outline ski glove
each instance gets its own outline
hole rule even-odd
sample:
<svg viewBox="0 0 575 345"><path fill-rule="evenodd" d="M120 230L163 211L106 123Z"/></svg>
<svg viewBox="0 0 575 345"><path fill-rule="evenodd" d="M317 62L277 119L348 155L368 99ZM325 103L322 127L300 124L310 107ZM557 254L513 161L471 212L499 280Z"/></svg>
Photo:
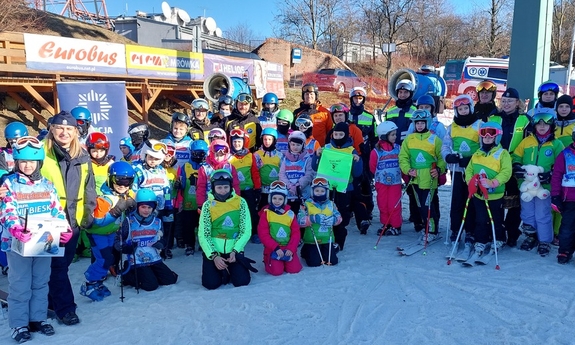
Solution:
<svg viewBox="0 0 575 345"><path fill-rule="evenodd" d="M164 249L164 246L162 242L158 241L156 242L151 246L154 248L160 250Z"/></svg>
<svg viewBox="0 0 575 345"><path fill-rule="evenodd" d="M552 196L552 207L556 212L561 213L563 210L563 202L560 195L557 196Z"/></svg>
<svg viewBox="0 0 575 345"><path fill-rule="evenodd" d="M60 242L61 244L65 244L69 242L73 235L73 233L71 229L67 229L69 230L66 232L62 232L60 235Z"/></svg>
<svg viewBox="0 0 575 345"><path fill-rule="evenodd" d="M524 178L525 172L526 172L525 169L523 169L521 164L517 163L515 163L514 165L513 163L512 169L513 175L518 179Z"/></svg>
<svg viewBox="0 0 575 345"><path fill-rule="evenodd" d="M459 166L463 168L466 168L469 163L471 156L469 157L461 157L459 160Z"/></svg>
<svg viewBox="0 0 575 345"><path fill-rule="evenodd" d="M235 254L236 262L237 262L241 265L248 270L252 272L256 273L259 271L254 267L251 265L257 262L247 257L242 253L244 252L240 252Z"/></svg>
<svg viewBox="0 0 575 345"><path fill-rule="evenodd" d="M162 217L162 222L166 223L167 222L174 222L174 215L172 214L167 215Z"/></svg>
<svg viewBox="0 0 575 345"><path fill-rule="evenodd" d="M445 158L445 162L449 164L455 164L459 163L460 159L460 158L459 154L455 153L451 153L453 154L447 154Z"/></svg>
<svg viewBox="0 0 575 345"><path fill-rule="evenodd" d="M540 173L538 176L541 184L547 184L551 182L551 175L552 175L551 171L548 172Z"/></svg>
<svg viewBox="0 0 575 345"><path fill-rule="evenodd" d="M120 198L116 204L109 212L113 217L117 218L121 216L123 212L125 212L129 208L131 203L126 199ZM130 199L134 204L135 207L135 202L131 197Z"/></svg>
<svg viewBox="0 0 575 345"><path fill-rule="evenodd" d="M15 238L24 243L26 243L30 240L32 236L31 232L28 231L27 232L25 228L19 225L18 225L9 229L9 231L12 235Z"/></svg>

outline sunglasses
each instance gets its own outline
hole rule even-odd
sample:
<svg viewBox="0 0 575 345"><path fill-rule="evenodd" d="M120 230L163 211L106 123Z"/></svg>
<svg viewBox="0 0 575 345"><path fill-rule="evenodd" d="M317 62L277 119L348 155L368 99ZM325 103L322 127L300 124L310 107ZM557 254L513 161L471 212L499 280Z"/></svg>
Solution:
<svg viewBox="0 0 575 345"><path fill-rule="evenodd" d="M465 97L465 98L456 99L454 102L454 107L456 108L462 105L467 105L469 106L471 102L470 101L469 99Z"/></svg>
<svg viewBox="0 0 575 345"><path fill-rule="evenodd" d="M538 91L542 93L549 91L551 91L555 93L558 93L559 91L559 86L555 83L551 82L547 82L541 85L540 84Z"/></svg>
<svg viewBox="0 0 575 345"><path fill-rule="evenodd" d="M349 108L346 105L342 104L336 104L331 106L330 111L331 113L342 112L349 112Z"/></svg>
<svg viewBox="0 0 575 345"><path fill-rule="evenodd" d="M502 134L502 131L496 128L488 127L484 128L482 128L479 130L479 134L482 138L483 137L493 138L500 134Z"/></svg>
<svg viewBox="0 0 575 345"><path fill-rule="evenodd" d="M329 189L329 182L324 178L315 178L312 183L313 186L316 187L323 187Z"/></svg>
<svg viewBox="0 0 575 345"><path fill-rule="evenodd" d="M476 90L477 92L486 91L493 92L497 90L497 87L493 82L489 81L483 81L477 85Z"/></svg>
<svg viewBox="0 0 575 345"><path fill-rule="evenodd" d="M25 136L15 140L12 145L13 149L19 150L24 148L28 146L31 146L38 149L42 148L43 146L42 142L35 137L29 136Z"/></svg>
<svg viewBox="0 0 575 345"><path fill-rule="evenodd" d="M542 121L546 124L552 125L551 124L554 122L555 118L554 114L550 113L538 113L533 116L533 122L534 124L538 124L541 120Z"/></svg>
<svg viewBox="0 0 575 345"><path fill-rule="evenodd" d="M301 118L296 119L295 124L300 130L304 131L310 128L311 127L313 127L313 122L309 119L303 118L299 117Z"/></svg>
<svg viewBox="0 0 575 345"><path fill-rule="evenodd" d="M130 177L120 176L112 176L112 183L119 186L129 187L133 184L134 178Z"/></svg>
<svg viewBox="0 0 575 345"><path fill-rule="evenodd" d="M246 104L250 104L253 102L253 98L248 94L241 94L237 97L236 101L242 103Z"/></svg>

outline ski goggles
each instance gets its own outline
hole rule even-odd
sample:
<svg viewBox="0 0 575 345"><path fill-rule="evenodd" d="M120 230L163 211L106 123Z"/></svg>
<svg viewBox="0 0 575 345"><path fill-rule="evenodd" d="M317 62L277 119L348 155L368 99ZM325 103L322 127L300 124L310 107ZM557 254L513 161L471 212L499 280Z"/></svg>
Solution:
<svg viewBox="0 0 575 345"><path fill-rule="evenodd" d="M233 129L230 133L230 139L237 138L244 139L245 136L245 132L241 129Z"/></svg>
<svg viewBox="0 0 575 345"><path fill-rule="evenodd" d="M361 90L356 90L352 91L350 98L351 97L358 97L365 98L366 96L366 94Z"/></svg>
<svg viewBox="0 0 575 345"><path fill-rule="evenodd" d="M12 144L12 148L18 150L22 149L28 146L30 146L34 148L39 149L43 147L43 143L35 137L31 136L25 136L15 140Z"/></svg>
<svg viewBox="0 0 575 345"><path fill-rule="evenodd" d="M491 81L482 81L477 85L476 90L478 92L485 91L494 92L498 89L497 88L496 84Z"/></svg>
<svg viewBox="0 0 575 345"><path fill-rule="evenodd" d="M121 176L112 176L111 179L112 183L119 186L130 187L133 183L134 179L133 177Z"/></svg>
<svg viewBox="0 0 575 345"><path fill-rule="evenodd" d="M77 122L77 126L80 126L89 125L89 121L84 120L80 119L77 119L76 122Z"/></svg>
<svg viewBox="0 0 575 345"><path fill-rule="evenodd" d="M275 181L270 184L270 193L275 192L283 192L285 193L287 189L287 187L285 183L281 181Z"/></svg>
<svg viewBox="0 0 575 345"><path fill-rule="evenodd" d="M325 188L329 190L329 183L327 179L322 177L318 177L313 180L311 185L312 187L312 189L317 187L321 187Z"/></svg>
<svg viewBox="0 0 575 345"><path fill-rule="evenodd" d="M541 84L538 89L538 92L543 93L549 91L551 91L555 93L555 94L559 93L559 85L553 82L546 82L542 84Z"/></svg>
<svg viewBox="0 0 575 345"><path fill-rule="evenodd" d="M164 154L168 154L168 149L166 144L161 142L153 143L153 144L148 141L147 140L146 145L149 147L154 151L158 152L162 152Z"/></svg>
<svg viewBox="0 0 575 345"><path fill-rule="evenodd" d="M222 95L218 101L219 105L225 104L226 105L231 105L233 104L233 100L230 96L224 95L223 97Z"/></svg>
<svg viewBox="0 0 575 345"><path fill-rule="evenodd" d="M541 121L542 121L546 124L548 124L550 125L554 123L555 119L555 115L551 113L537 113L533 115L533 124L537 124Z"/></svg>
<svg viewBox="0 0 575 345"><path fill-rule="evenodd" d="M430 118L430 114L428 111L422 110L416 110L412 115L412 121L420 120L422 121L426 121Z"/></svg>
<svg viewBox="0 0 575 345"><path fill-rule="evenodd" d="M312 85L306 85L302 87L302 93L314 93L316 92L316 88Z"/></svg>
<svg viewBox="0 0 575 345"><path fill-rule="evenodd" d="M484 127L479 130L479 133L480 137L494 138L498 135L500 135L502 134L502 130L492 127Z"/></svg>
<svg viewBox="0 0 575 345"><path fill-rule="evenodd" d="M216 153L228 153L229 148L227 146L223 145L216 144L215 146L214 144L213 151Z"/></svg>
<svg viewBox="0 0 575 345"><path fill-rule="evenodd" d="M301 131L305 131L310 128L313 127L313 123L310 118L305 118L299 117L295 122L296 127L300 129Z"/></svg>
<svg viewBox="0 0 575 345"><path fill-rule="evenodd" d="M470 106L471 104L471 103L470 99L466 97L461 97L463 98L456 99L454 102L454 108L456 108L463 105L467 105Z"/></svg>
<svg viewBox="0 0 575 345"><path fill-rule="evenodd" d="M349 112L349 108L344 104L340 103L341 104L335 104L330 107L330 111L333 115L333 113L342 112L346 113Z"/></svg>
<svg viewBox="0 0 575 345"><path fill-rule="evenodd" d="M249 94L243 93L241 94L239 94L236 100L238 102L246 104L250 104L253 103L253 99Z"/></svg>
<svg viewBox="0 0 575 345"><path fill-rule="evenodd" d="M175 146L168 144L166 144L167 151L167 155L174 156L176 151L176 150Z"/></svg>

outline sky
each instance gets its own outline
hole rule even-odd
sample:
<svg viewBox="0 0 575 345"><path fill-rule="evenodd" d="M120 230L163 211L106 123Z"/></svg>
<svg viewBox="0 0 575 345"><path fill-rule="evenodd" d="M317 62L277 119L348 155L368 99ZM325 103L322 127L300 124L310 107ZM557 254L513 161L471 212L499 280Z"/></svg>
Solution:
<svg viewBox="0 0 575 345"><path fill-rule="evenodd" d="M173 0L167 0L168 4L172 7L176 7L185 10L193 18L200 16L210 17L214 18L217 24L223 31L225 36L228 29L243 23L247 23L253 31L256 39L263 39L274 36L272 25L275 16L278 12L278 1L256 0L243 0L239 2L235 0L203 1ZM131 16L135 14L137 10L149 13L161 13L161 6L162 0L107 0L106 4L109 16L115 17L122 14ZM476 6L484 7L489 4L491 0L446 0L449 5L446 10L454 9L456 13L467 13ZM59 12L63 6L48 5L48 11ZM84 0L84 4L89 11L94 9L93 1ZM50 5L50 0L46 1Z"/></svg>

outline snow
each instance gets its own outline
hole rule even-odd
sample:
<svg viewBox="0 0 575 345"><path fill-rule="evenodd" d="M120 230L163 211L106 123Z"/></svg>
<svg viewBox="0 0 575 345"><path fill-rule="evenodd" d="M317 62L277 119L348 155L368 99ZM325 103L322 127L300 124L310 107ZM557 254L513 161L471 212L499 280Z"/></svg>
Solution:
<svg viewBox="0 0 575 345"><path fill-rule="evenodd" d="M305 268L298 274L273 277L263 272L261 245L247 244L246 254L257 261L258 274L252 274L251 285L239 288L228 286L209 292L201 286L201 255L185 257L182 249L175 250L173 259L165 262L180 275L178 283L152 292L137 292L132 288L125 288L125 302L119 301L120 289L111 278L105 283L114 294L101 302L92 302L78 293L89 259L83 259L71 265L70 274L76 296L81 324L73 326L64 326L52 320L57 334L51 337L33 333L32 344L213 344L497 344L572 344L575 316L573 263L558 265L555 258L556 248L545 259L535 253L506 248L499 255L501 270L495 270L495 259L489 265L466 268L455 262L448 267L445 257L451 249L442 242L429 247L426 256L419 253L409 257L400 257L395 250L396 246L414 242L417 236L411 224L404 223L402 236L383 237L375 251L376 231L380 225L377 214L367 236L360 235L355 226L350 226L345 249L339 254L340 264L331 267ZM442 215L440 228L443 234L448 225L450 186L442 186L439 192ZM5 316L0 318L0 344L14 344ZM7 290L7 277L0 277L0 288ZM407 197L404 197L403 217L407 219Z"/></svg>

